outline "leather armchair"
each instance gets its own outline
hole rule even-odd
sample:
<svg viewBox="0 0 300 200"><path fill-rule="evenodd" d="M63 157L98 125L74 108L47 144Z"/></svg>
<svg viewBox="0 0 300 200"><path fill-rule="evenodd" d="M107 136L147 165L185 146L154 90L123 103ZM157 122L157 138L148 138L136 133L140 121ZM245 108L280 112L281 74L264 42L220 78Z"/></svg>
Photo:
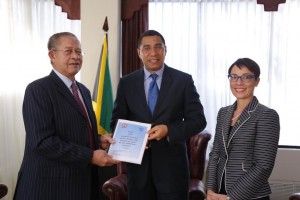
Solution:
<svg viewBox="0 0 300 200"><path fill-rule="evenodd" d="M205 200L205 193L203 184L202 180L204 175L205 165L206 152L208 143L211 138L211 134L206 131L197 134L190 138L187 142L189 163L190 167L190 175L189 198L191 200ZM127 193L127 186L126 167L126 163L122 162L117 165L117 173L118 175L110 179L103 184L102 189L103 193L111 200L128 200Z"/></svg>
<svg viewBox="0 0 300 200"><path fill-rule="evenodd" d="M0 184L0 199L6 195L8 191L8 189L6 185L2 184Z"/></svg>
<svg viewBox="0 0 300 200"><path fill-rule="evenodd" d="M289 198L289 200L300 200L300 193L296 193L292 194Z"/></svg>

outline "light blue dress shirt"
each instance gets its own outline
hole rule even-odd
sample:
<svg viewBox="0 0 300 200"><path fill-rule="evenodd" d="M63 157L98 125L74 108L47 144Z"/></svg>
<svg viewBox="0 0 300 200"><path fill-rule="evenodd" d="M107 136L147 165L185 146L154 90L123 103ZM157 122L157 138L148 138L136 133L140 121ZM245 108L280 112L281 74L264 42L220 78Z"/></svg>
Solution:
<svg viewBox="0 0 300 200"><path fill-rule="evenodd" d="M144 69L144 75L145 73L144 80L144 84L146 99L148 103L148 95L150 84L152 80L151 76L150 78L151 73L145 69L145 66ZM163 72L165 67L163 66L161 69L156 72L156 73L158 76L156 80L156 82L158 86L159 90L161 86Z"/></svg>

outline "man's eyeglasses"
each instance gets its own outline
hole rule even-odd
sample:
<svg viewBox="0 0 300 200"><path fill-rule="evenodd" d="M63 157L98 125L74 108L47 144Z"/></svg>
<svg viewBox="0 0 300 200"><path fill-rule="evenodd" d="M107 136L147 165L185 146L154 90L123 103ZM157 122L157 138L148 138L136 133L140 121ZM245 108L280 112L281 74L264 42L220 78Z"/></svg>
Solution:
<svg viewBox="0 0 300 200"><path fill-rule="evenodd" d="M253 79L257 77L254 75L245 74L241 76L239 76L235 74L229 74L228 77L231 82L237 82L239 78L240 78L242 82L246 83L251 81Z"/></svg>
<svg viewBox="0 0 300 200"><path fill-rule="evenodd" d="M142 52L144 53L148 53L153 49L155 51L161 51L166 47L162 44L158 44L156 45L155 45L152 47L148 45L147 45L142 48L141 49Z"/></svg>
<svg viewBox="0 0 300 200"><path fill-rule="evenodd" d="M63 52L64 55L69 56L74 52L79 56L83 56L85 54L80 50L74 50L74 51L71 49L61 50L53 49L53 51L59 51Z"/></svg>

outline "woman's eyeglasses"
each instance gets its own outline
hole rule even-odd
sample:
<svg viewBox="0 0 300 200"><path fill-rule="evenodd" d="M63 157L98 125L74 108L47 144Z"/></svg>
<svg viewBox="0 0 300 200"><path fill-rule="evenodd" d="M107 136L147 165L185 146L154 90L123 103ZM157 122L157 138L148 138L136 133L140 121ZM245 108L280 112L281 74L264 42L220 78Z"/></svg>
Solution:
<svg viewBox="0 0 300 200"><path fill-rule="evenodd" d="M253 79L257 77L254 75L246 74L239 76L235 74L229 74L228 77L231 82L237 82L239 78L240 78L242 82L246 83L251 81Z"/></svg>

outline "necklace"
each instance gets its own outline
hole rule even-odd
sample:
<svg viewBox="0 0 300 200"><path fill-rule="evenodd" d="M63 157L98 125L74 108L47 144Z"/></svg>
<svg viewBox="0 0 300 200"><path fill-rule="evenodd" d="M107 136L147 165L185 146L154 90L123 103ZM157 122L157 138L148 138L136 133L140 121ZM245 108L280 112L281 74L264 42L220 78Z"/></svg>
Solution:
<svg viewBox="0 0 300 200"><path fill-rule="evenodd" d="M240 114L235 117L234 117L231 119L232 121L238 118L241 114L240 112Z"/></svg>

